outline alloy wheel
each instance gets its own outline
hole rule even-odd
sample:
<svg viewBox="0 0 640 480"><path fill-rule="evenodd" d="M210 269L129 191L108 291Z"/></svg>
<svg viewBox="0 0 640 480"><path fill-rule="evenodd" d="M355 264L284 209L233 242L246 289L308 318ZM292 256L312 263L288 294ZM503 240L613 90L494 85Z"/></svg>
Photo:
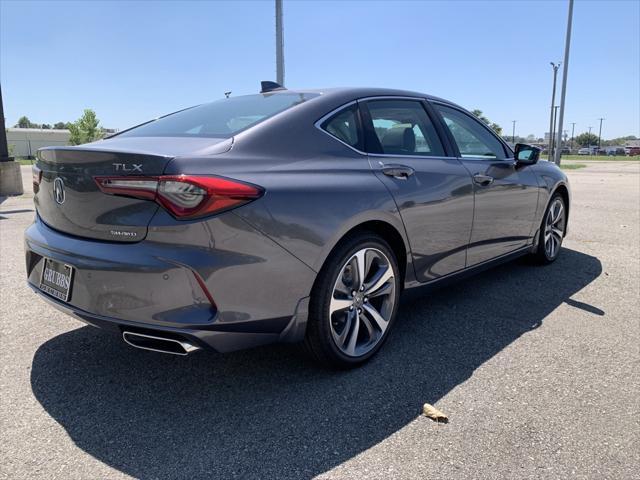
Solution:
<svg viewBox="0 0 640 480"><path fill-rule="evenodd" d="M359 357L371 351L382 339L391 319L395 302L396 280L391 262L383 252L374 248L363 248L354 253L341 268L333 288L329 309L330 328L334 342L343 354L353 357Z"/></svg>
<svg viewBox="0 0 640 480"><path fill-rule="evenodd" d="M563 202L560 198L556 198L549 208L545 222L544 243L545 253L549 259L553 259L558 255L562 242L564 233L566 216Z"/></svg>

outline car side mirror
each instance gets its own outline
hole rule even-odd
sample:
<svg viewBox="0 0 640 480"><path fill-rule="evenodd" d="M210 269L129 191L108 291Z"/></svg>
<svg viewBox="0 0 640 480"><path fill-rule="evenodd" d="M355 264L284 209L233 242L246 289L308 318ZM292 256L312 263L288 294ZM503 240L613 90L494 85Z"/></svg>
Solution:
<svg viewBox="0 0 640 480"><path fill-rule="evenodd" d="M540 148L531 145L519 143L515 145L515 155L516 163L520 165L530 165L534 164L538 162L541 150Z"/></svg>

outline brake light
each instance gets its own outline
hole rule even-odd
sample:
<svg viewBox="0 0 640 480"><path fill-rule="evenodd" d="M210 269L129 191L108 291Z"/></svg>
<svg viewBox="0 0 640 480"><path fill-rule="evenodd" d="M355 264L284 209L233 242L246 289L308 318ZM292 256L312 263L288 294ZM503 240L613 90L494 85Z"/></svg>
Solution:
<svg viewBox="0 0 640 480"><path fill-rule="evenodd" d="M259 187L220 177L179 175L175 176L141 177L137 176L119 177L95 177L94 179L102 192L109 194L126 196L155 201L166 209L175 217L179 219L188 219L212 214L238 207L262 196L264 190Z"/></svg>

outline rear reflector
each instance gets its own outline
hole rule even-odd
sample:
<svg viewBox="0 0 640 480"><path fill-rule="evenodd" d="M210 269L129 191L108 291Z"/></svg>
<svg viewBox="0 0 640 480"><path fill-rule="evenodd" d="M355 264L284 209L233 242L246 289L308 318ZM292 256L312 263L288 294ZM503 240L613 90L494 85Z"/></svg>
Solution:
<svg viewBox="0 0 640 480"><path fill-rule="evenodd" d="M259 187L220 177L179 175L175 176L143 177L138 176L116 177L95 177L94 179L101 191L108 194L125 196L155 201L166 209L175 217L179 219L189 219L209 215L238 207L262 196L264 191Z"/></svg>

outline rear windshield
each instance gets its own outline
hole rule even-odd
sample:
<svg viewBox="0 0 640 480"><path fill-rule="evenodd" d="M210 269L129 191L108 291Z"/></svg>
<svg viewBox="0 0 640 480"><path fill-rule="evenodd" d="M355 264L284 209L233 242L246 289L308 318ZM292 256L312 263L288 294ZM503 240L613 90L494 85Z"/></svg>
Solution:
<svg viewBox="0 0 640 480"><path fill-rule="evenodd" d="M177 136L188 137L229 137L240 131L252 126L283 111L319 95L314 93L268 93L227 98L183 110L158 119L121 133L120 137L173 137Z"/></svg>

